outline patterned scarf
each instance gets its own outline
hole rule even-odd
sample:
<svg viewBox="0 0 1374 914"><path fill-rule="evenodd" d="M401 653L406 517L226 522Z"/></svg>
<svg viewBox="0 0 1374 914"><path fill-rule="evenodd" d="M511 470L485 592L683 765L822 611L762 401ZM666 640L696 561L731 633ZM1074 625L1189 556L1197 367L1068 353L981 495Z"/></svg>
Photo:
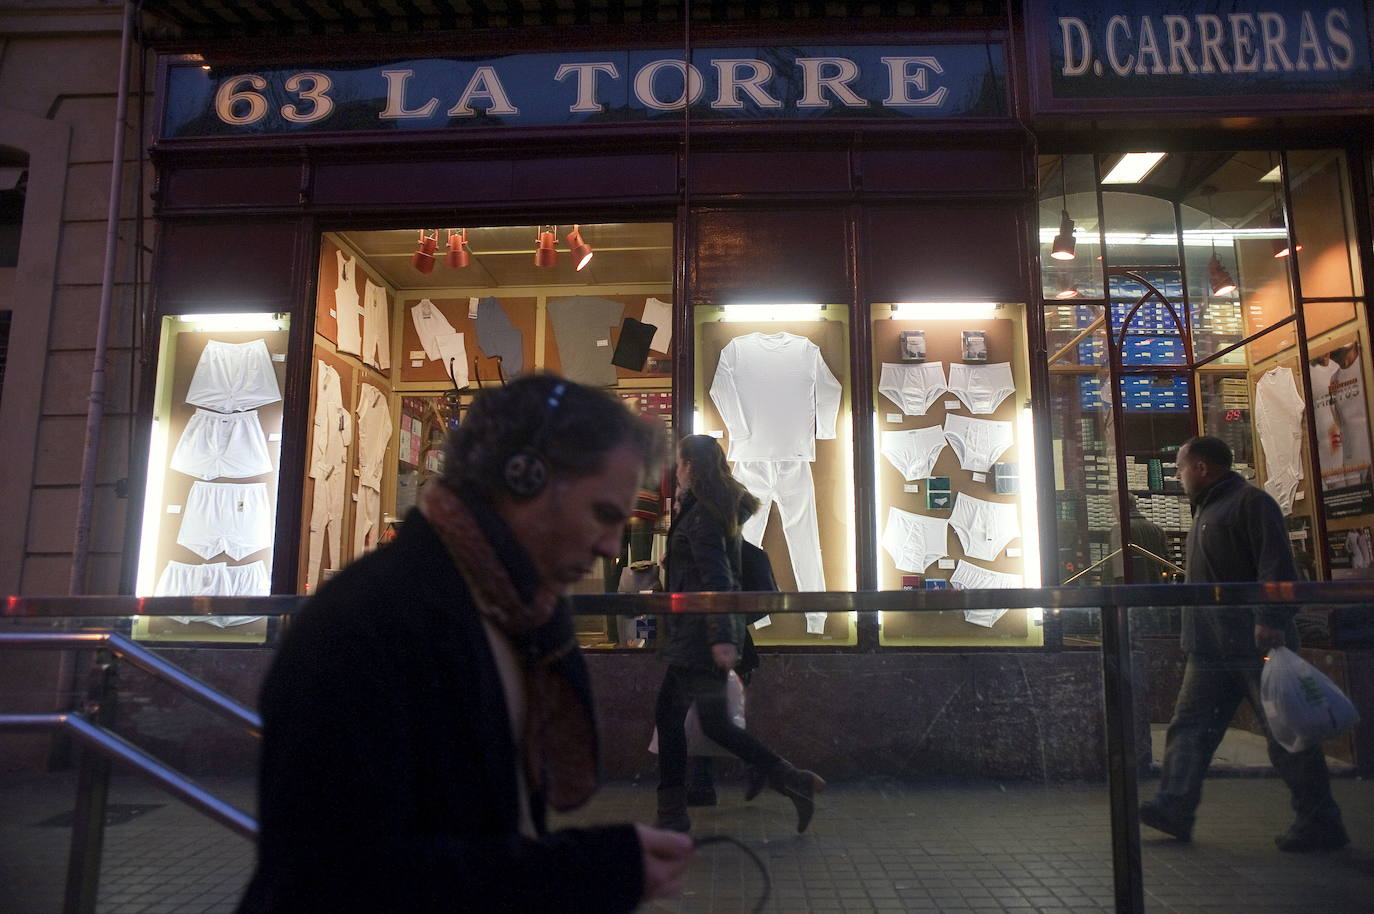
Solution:
<svg viewBox="0 0 1374 914"><path fill-rule="evenodd" d="M537 579L529 559L494 510L477 493L460 494L434 480L421 491L419 509L436 532L474 594L478 610L510 639L525 672L527 704L523 760L530 791L544 793L550 806L561 812L578 807L588 800L598 787L598 743L586 667L575 639L571 619L559 592Z"/></svg>

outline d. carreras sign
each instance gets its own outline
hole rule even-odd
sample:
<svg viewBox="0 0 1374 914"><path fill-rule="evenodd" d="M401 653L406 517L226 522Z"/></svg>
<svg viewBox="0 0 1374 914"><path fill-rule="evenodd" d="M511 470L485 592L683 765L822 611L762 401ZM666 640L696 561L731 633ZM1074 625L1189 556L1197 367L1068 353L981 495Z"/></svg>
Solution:
<svg viewBox="0 0 1374 914"><path fill-rule="evenodd" d="M184 60L168 67L162 119L162 137L173 138L291 133L525 127L682 120L686 108L694 120L1005 118L1008 114L1004 53L999 43L961 43L914 46L808 47L697 49L690 62L670 51L588 52L511 55L480 59L428 59L356 66L216 69L213 65Z"/></svg>
<svg viewBox="0 0 1374 914"><path fill-rule="evenodd" d="M1028 19L1040 33L1032 38L1036 81L1057 101L1123 99L1227 99L1228 106L1247 107L1246 101L1283 96L1316 97L1316 104L1350 104L1349 96L1374 91L1370 65L1369 36L1364 5L1357 3L1285 2L1281 0L1206 0L1178 4L1125 0L1039 0L1040 16Z"/></svg>

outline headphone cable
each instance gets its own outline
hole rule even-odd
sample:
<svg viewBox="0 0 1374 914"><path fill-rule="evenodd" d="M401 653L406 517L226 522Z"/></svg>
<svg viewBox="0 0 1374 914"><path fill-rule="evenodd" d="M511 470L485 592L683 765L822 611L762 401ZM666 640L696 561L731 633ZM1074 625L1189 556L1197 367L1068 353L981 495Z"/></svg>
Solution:
<svg viewBox="0 0 1374 914"><path fill-rule="evenodd" d="M771 893L771 879L767 868L763 861L751 848L741 841L733 837L724 835L713 835L693 839L696 848L714 844L728 843L740 849L752 860L759 870L763 883L763 890L753 910L753 914L761 914L764 910Z"/></svg>

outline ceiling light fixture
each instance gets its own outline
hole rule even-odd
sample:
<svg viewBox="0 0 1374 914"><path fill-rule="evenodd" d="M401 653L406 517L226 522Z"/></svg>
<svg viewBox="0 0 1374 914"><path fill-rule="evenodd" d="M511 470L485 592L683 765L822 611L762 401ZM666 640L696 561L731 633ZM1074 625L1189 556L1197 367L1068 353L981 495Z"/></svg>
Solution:
<svg viewBox="0 0 1374 914"><path fill-rule="evenodd" d="M1074 224L1067 210L1067 181L1066 177L1067 157L1061 157L1060 167L1061 175L1061 219L1059 233L1053 240L1050 255L1055 260L1073 260L1076 256L1076 242L1074 238Z"/></svg>
<svg viewBox="0 0 1374 914"><path fill-rule="evenodd" d="M1162 160L1167 154L1160 152L1145 152L1141 153L1125 153L1102 180L1102 184L1133 184L1140 183Z"/></svg>
<svg viewBox="0 0 1374 914"><path fill-rule="evenodd" d="M1207 200L1209 234L1211 238L1211 257L1208 263L1208 278L1210 293L1216 296L1223 296L1228 295L1236 291L1236 282L1221 263L1215 249L1215 220L1213 200L1216 188L1211 186L1206 186L1201 189Z"/></svg>
<svg viewBox="0 0 1374 914"><path fill-rule="evenodd" d="M435 266L435 259L434 254L437 249L438 239L438 230L419 229L419 244L416 252L412 254L411 261L413 267L423 274L431 274Z"/></svg>
<svg viewBox="0 0 1374 914"><path fill-rule="evenodd" d="M458 269L466 268L470 263L471 252L467 247L467 230L464 228L456 230L448 230L448 242L446 258L446 264L449 268Z"/></svg>
<svg viewBox="0 0 1374 914"><path fill-rule="evenodd" d="M1055 293L1055 298L1060 300L1080 297L1081 293L1077 284L1071 284L1062 288Z"/></svg>
<svg viewBox="0 0 1374 914"><path fill-rule="evenodd" d="M534 262L537 267L555 267L557 262L556 237L556 224L547 227L540 225L537 240L537 248L534 255Z"/></svg>
<svg viewBox="0 0 1374 914"><path fill-rule="evenodd" d="M580 225L575 225L566 237L567 244L576 262L575 271L581 271L591 260L594 253L592 249L582 238L580 231Z"/></svg>

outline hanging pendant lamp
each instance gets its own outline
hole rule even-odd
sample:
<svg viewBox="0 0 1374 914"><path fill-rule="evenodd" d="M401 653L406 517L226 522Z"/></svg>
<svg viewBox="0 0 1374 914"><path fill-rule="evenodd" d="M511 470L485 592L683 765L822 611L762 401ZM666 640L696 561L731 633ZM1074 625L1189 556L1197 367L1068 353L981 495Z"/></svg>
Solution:
<svg viewBox="0 0 1374 914"><path fill-rule="evenodd" d="M466 268L470 263L470 251L467 247L467 233L465 228L456 230L448 230L448 244L446 258L446 266L453 269Z"/></svg>
<svg viewBox="0 0 1374 914"><path fill-rule="evenodd" d="M540 226L540 230L537 240L537 248L534 255L534 262L537 267L555 267L557 262L556 237L556 226L549 226L549 230L544 230L544 226Z"/></svg>
<svg viewBox="0 0 1374 914"><path fill-rule="evenodd" d="M566 237L567 244L576 262L575 271L581 271L591 261L594 251L582 238L580 231L580 225L575 225Z"/></svg>

